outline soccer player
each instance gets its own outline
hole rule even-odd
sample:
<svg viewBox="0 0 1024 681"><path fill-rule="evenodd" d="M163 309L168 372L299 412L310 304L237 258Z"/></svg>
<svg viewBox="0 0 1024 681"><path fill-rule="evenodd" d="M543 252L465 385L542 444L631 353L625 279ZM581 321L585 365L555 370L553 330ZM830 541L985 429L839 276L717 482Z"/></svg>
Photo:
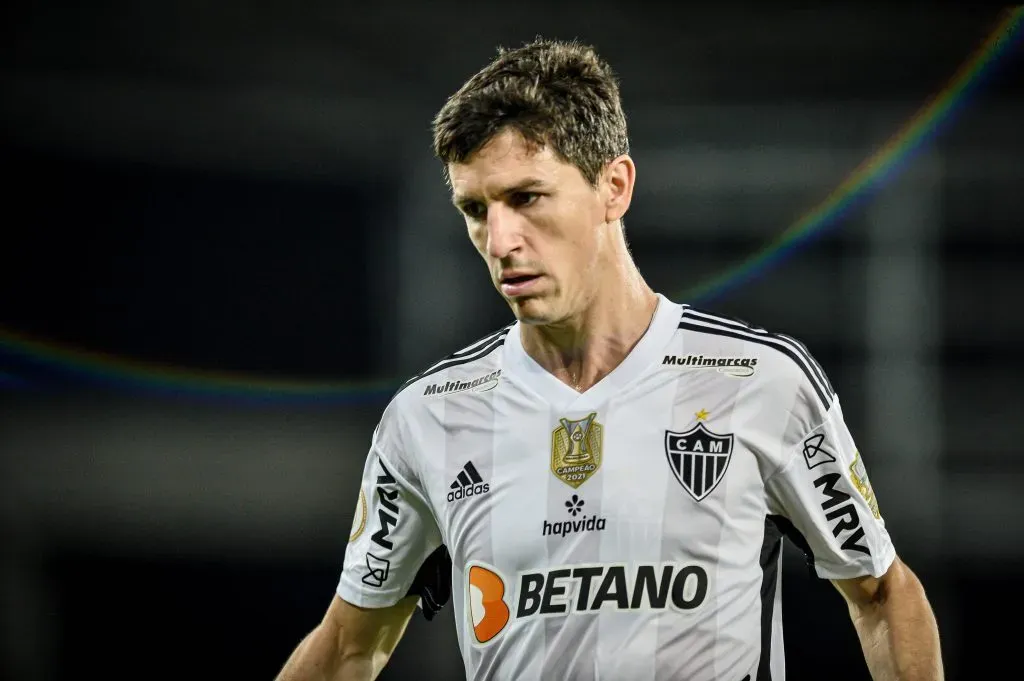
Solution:
<svg viewBox="0 0 1024 681"><path fill-rule="evenodd" d="M631 200L636 175L615 76L593 49L576 44L540 40L502 53L451 96L434 120L434 144L471 240L516 321L441 360L407 382L388 404L372 437L337 592L322 622L302 641L280 672L280 681L374 679L392 654L418 604L428 618L451 599L467 679L781 681L785 675L779 593L782 536L791 537L845 598L875 680L934 681L942 677L938 629L921 583L894 551L860 453L844 421L839 399L818 363L798 340L671 301L648 287L628 252L622 221Z"/></svg>

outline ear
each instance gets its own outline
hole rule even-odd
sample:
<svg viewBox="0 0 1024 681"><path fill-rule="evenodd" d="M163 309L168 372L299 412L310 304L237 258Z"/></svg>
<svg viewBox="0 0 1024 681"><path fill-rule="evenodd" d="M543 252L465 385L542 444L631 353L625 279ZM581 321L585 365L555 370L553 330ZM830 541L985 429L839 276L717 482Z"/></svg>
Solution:
<svg viewBox="0 0 1024 681"><path fill-rule="evenodd" d="M602 174L601 183L605 201L605 222L613 222L622 218L627 211L630 205L635 182L635 166L631 158L624 153L607 164Z"/></svg>

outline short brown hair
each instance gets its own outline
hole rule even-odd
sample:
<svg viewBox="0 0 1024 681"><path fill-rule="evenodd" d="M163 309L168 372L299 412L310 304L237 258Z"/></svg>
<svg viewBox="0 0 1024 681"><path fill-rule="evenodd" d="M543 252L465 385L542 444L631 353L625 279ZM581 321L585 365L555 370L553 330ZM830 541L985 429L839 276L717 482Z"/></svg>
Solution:
<svg viewBox="0 0 1024 681"><path fill-rule="evenodd" d="M519 132L527 143L538 148L548 146L564 161L577 167L587 181L595 185L605 164L629 150L626 120L622 109L617 79L610 66L590 47L574 41L563 42L539 39L516 49L500 48L497 58L473 76L445 103L433 121L434 154L445 164L463 162L500 132L510 128Z"/></svg>

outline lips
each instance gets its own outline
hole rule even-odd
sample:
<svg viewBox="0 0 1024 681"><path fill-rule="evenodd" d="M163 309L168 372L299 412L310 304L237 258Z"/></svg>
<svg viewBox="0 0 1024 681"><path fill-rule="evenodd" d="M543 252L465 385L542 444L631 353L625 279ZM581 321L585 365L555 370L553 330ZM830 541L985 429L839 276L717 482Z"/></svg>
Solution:
<svg viewBox="0 0 1024 681"><path fill-rule="evenodd" d="M503 276L500 281L500 289L507 297L514 297L523 295L529 292L536 284L540 280L541 275L525 273L511 273Z"/></svg>
<svg viewBox="0 0 1024 681"><path fill-rule="evenodd" d="M501 282L503 284L515 284L524 282L537 277L539 275L525 274L506 275L502 277Z"/></svg>

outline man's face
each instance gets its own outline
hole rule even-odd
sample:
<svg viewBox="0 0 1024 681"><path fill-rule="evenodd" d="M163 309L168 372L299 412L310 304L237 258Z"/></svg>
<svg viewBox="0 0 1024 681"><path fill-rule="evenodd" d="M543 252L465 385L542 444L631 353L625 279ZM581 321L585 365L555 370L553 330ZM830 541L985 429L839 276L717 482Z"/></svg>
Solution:
<svg viewBox="0 0 1024 681"><path fill-rule="evenodd" d="M544 324L562 321L584 307L592 295L599 277L600 252L605 235L606 203L601 190L590 185L576 167L561 161L548 147L531 150L517 132L505 131L496 136L463 163L450 164L448 169L453 191L453 201L465 218L470 239L487 264L494 285L509 304L517 318L525 323Z"/></svg>

